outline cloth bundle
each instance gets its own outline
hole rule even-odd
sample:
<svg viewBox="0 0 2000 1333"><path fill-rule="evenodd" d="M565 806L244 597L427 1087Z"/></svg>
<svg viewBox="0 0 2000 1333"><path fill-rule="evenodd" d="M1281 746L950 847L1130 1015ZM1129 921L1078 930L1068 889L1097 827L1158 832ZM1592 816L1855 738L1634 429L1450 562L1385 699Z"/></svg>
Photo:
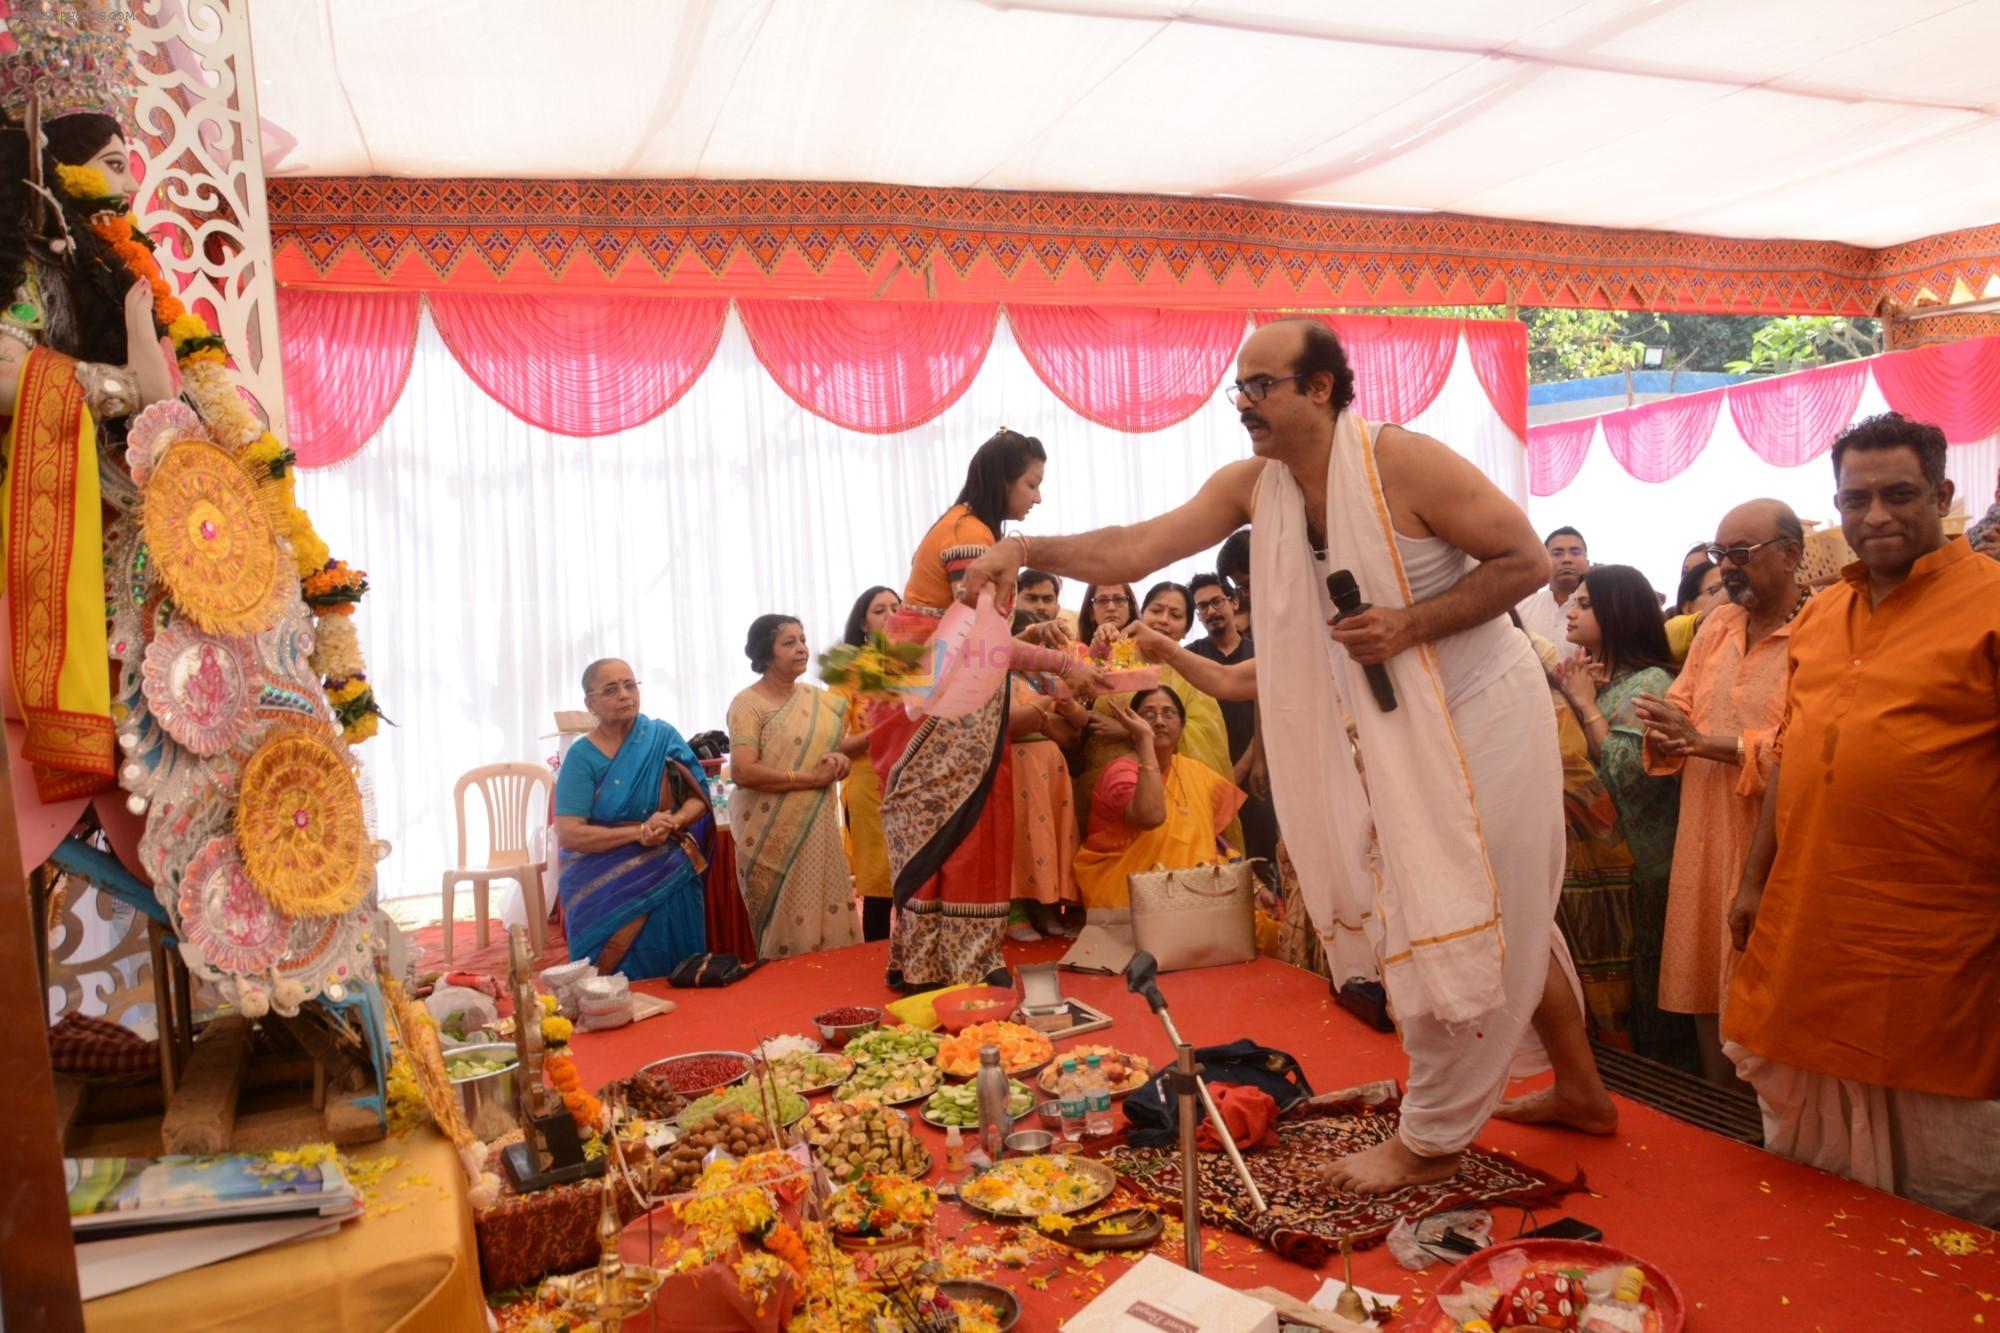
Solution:
<svg viewBox="0 0 2000 1333"><path fill-rule="evenodd" d="M1209 1091L1238 1151L1278 1145L1277 1123L1279 1112L1275 1098L1261 1089L1242 1085L1210 1084ZM1197 1134L1197 1147L1204 1151L1222 1151L1223 1141L1205 1115Z"/></svg>
<svg viewBox="0 0 2000 1333"><path fill-rule="evenodd" d="M633 1000L628 979L621 972L593 977L578 984L576 990L578 1013L577 1025L585 1030L601 1030L623 1026L633 1021Z"/></svg>

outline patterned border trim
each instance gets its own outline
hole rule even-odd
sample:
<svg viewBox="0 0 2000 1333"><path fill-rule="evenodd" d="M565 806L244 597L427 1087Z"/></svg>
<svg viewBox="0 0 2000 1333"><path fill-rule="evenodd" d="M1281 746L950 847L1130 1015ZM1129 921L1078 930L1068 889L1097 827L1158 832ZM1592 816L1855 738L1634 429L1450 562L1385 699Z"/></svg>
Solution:
<svg viewBox="0 0 2000 1333"><path fill-rule="evenodd" d="M448 179L313 177L269 181L273 242L283 280L304 284L469 287L546 282L671 281L744 295L810 294L829 278L893 280L919 282L927 299L996 299L1225 305L1500 303L1701 312L1874 314L1885 297L1909 306L2000 283L2000 225L1971 229L1877 250L1821 241L1761 240L1560 225L1444 214L1321 209L1249 201L1124 194L1036 193L849 183Z"/></svg>

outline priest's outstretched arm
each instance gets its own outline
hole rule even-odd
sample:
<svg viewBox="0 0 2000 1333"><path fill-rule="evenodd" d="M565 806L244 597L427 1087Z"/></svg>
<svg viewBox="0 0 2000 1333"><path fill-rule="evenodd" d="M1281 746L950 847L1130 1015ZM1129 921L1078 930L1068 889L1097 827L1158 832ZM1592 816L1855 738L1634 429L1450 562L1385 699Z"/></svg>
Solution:
<svg viewBox="0 0 2000 1333"><path fill-rule="evenodd" d="M1143 579L1177 560L1214 547L1249 520L1252 495L1264 462L1252 458L1228 465L1217 471L1191 500L1166 514L1138 523L1068 536L1007 536L967 569L959 588L959 597L971 603L982 589L992 588L1000 605L1012 599L1018 568L1028 567L1094 584L1119 584Z"/></svg>

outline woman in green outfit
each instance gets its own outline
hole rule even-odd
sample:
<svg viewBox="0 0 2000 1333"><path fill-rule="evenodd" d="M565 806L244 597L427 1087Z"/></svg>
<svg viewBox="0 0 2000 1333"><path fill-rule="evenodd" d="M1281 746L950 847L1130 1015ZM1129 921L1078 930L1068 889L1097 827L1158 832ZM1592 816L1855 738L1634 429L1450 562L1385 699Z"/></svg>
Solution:
<svg viewBox="0 0 2000 1333"><path fill-rule="evenodd" d="M1673 661L1655 592L1644 576L1630 566L1608 565L1591 568L1569 604L1567 638L1584 650L1560 666L1560 683L1586 733L1591 759L1614 802L1632 859L1633 984L1630 1029L1633 1047L1639 1054L1699 1074L1693 1026L1686 1016L1660 1011L1657 1002L1658 980L1678 813L1679 779L1647 775L1643 760L1644 729L1632 702L1642 692L1657 695L1673 683Z"/></svg>

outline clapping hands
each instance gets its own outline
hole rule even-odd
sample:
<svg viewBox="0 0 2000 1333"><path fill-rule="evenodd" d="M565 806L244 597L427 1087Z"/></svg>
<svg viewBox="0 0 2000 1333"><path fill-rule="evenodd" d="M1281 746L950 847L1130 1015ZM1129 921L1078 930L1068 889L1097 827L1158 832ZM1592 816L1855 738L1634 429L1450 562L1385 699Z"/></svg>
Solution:
<svg viewBox="0 0 2000 1333"><path fill-rule="evenodd" d="M1645 727L1647 735L1661 754L1670 757L1686 757L1694 753L1694 748L1703 738L1691 719L1680 709L1667 701L1650 694L1640 693L1634 699L1635 710Z"/></svg>

